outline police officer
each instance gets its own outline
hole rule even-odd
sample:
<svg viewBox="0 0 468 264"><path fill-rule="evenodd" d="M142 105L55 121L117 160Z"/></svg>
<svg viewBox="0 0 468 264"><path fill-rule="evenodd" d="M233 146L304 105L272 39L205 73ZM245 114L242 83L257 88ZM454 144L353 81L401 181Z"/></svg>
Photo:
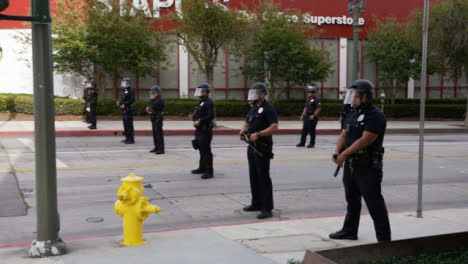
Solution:
<svg viewBox="0 0 468 264"><path fill-rule="evenodd" d="M363 197L374 223L377 239L379 241L387 241L391 240L391 232L387 209L384 199L381 192L381 183L383 175L382 166L382 160L384 151L383 142L386 126L386 120L384 114L376 107L371 103L374 96L374 87L373 83L367 80L357 80L352 84L351 88L354 110L351 114L346 124L346 129L342 130L341 134L337 142L334 158L334 162L339 166L344 166L344 172L343 181L345 189L345 195L347 203L347 211L343 227L340 231L333 233L328 236L332 239L347 239L356 240L357 238L361 207L361 197Z"/></svg>
<svg viewBox="0 0 468 264"><path fill-rule="evenodd" d="M98 92L97 94L96 84L95 80L91 77L88 77L85 81L85 92L83 97L85 104L86 119L88 123L90 123L89 129L96 129L96 122L97 124L96 117L97 100Z"/></svg>
<svg viewBox="0 0 468 264"><path fill-rule="evenodd" d="M340 117L339 121L341 125L341 129L345 129L345 126L346 120L350 113L352 109L352 105L351 107L352 102L351 93L349 89L345 87L341 87L343 88L340 88L340 99L343 100L343 105L341 106L340 113Z"/></svg>
<svg viewBox="0 0 468 264"><path fill-rule="evenodd" d="M125 139L120 142L128 144L134 144L134 135L133 116L133 112L132 105L135 101L135 91L131 87L131 82L130 78L124 78L121 82L121 86L122 90L119 101L117 101L117 106L119 106L122 112L122 116L124 128L124 133Z"/></svg>
<svg viewBox="0 0 468 264"><path fill-rule="evenodd" d="M318 118L321 108L321 104L319 99L315 95L317 89L313 86L307 86L306 88L307 96L308 98L302 114L300 118L303 122L303 127L300 142L295 146L300 147L304 147L305 145L307 134L310 133L310 142L307 148L314 148L315 145L316 129Z"/></svg>
<svg viewBox="0 0 468 264"><path fill-rule="evenodd" d="M246 121L240 131L240 139L243 141L248 140L249 144L247 152L249 167L250 184L252 197L251 204L243 208L244 211L260 211L256 218L261 219L272 217L273 201L273 193L272 182L270 176L270 161L273 157L272 149L273 145L272 135L278 130L278 120L276 111L272 104L267 101L265 97L269 94L265 84L260 82L252 85L248 94L248 101L252 101L252 106L247 117Z"/></svg>
<svg viewBox="0 0 468 264"><path fill-rule="evenodd" d="M200 154L199 166L197 169L190 171L194 174L202 174L201 179L208 179L213 177L213 155L211 149L213 122L215 115L215 106L213 100L209 96L211 89L209 84L204 83L199 85L196 90L194 96L199 98L199 102L196 107L194 113L191 117L195 127L195 141Z"/></svg>
<svg viewBox="0 0 468 264"><path fill-rule="evenodd" d="M85 123L89 123L87 112L87 105L85 100L86 100L87 95L87 91L88 91L86 87L87 85L87 81L89 77L86 77L82 82L83 87L84 87L83 91L83 95L81 101L83 104L83 110L82 112L84 117L83 122Z"/></svg>
<svg viewBox="0 0 468 264"><path fill-rule="evenodd" d="M150 99L148 105L146 109L150 116L152 127L154 147L150 152L157 154L164 154L164 139L162 127L163 127L163 119L164 101L161 95L161 88L155 84L150 90Z"/></svg>

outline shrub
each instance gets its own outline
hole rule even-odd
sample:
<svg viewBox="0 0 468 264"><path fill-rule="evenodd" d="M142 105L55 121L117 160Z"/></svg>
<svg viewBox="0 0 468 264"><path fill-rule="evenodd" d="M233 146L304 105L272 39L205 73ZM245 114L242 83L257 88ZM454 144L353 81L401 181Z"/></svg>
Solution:
<svg viewBox="0 0 468 264"><path fill-rule="evenodd" d="M5 111L14 111L14 95L12 94L0 94L0 112Z"/></svg>
<svg viewBox="0 0 468 264"><path fill-rule="evenodd" d="M80 99L59 98L54 98L55 110L55 114L58 115L79 115L83 113L83 108L84 108L83 104Z"/></svg>
<svg viewBox="0 0 468 264"><path fill-rule="evenodd" d="M455 118L460 119L464 117L466 112L466 99L428 99L426 106L426 117L431 118ZM20 113L33 114L33 97L30 95L6 94L0 94L0 111L14 111ZM397 99L394 105L386 104L384 109L387 117L397 118L404 117L419 117L419 99ZM216 114L220 117L243 117L249 108L246 101L242 100L216 100ZM199 101L195 99L165 99L165 114L168 115L184 116L194 112L194 108ZM61 98L57 97L54 100L56 115L79 115L83 113L84 106L80 99ZM278 101L274 103L278 115L283 116L299 116L302 112L305 105L305 99L292 99ZM106 99L98 98L97 114L102 115L120 115L121 111L116 105L114 99ZM338 117L342 102L334 99L324 99L322 103L321 117ZM134 110L136 115L146 115L147 100L142 100L134 104Z"/></svg>
<svg viewBox="0 0 468 264"><path fill-rule="evenodd" d="M14 97L14 111L19 113L32 114L34 113L33 108L34 102L32 96L28 95L19 95Z"/></svg>

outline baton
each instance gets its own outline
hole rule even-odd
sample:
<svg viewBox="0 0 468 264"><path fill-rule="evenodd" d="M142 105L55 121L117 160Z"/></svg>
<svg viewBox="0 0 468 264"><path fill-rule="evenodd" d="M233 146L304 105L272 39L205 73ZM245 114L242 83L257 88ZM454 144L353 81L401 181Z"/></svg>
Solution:
<svg viewBox="0 0 468 264"><path fill-rule="evenodd" d="M254 151L256 153L261 157L263 158L264 155L256 149L252 142L251 143L248 139L249 137L244 133L240 134L244 136L244 140Z"/></svg>
<svg viewBox="0 0 468 264"><path fill-rule="evenodd" d="M338 165L333 175L334 177L338 177L337 176L339 172L341 167L339 166ZM337 154L333 154L333 159L336 160L338 156Z"/></svg>

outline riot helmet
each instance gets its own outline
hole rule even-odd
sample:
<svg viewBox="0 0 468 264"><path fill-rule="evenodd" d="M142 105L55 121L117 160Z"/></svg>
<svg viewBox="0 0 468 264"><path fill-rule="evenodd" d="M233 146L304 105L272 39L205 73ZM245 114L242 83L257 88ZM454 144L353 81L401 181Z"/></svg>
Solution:
<svg viewBox="0 0 468 264"><path fill-rule="evenodd" d="M209 84L205 83L201 83L196 89L194 95L196 97L200 97L204 96L204 94L208 95L211 91L211 88Z"/></svg>
<svg viewBox="0 0 468 264"><path fill-rule="evenodd" d="M316 87L314 86L309 86L311 85L307 86L306 87L306 91L307 93L311 93L315 94L316 92Z"/></svg>
<svg viewBox="0 0 468 264"><path fill-rule="evenodd" d="M265 83L259 82L257 82L251 86L249 91L248 92L248 96L247 100L250 101L255 101L253 102L266 98L268 94L268 89Z"/></svg>
<svg viewBox="0 0 468 264"><path fill-rule="evenodd" d="M349 89L346 87L341 87L339 90L340 95L340 99L345 99Z"/></svg>
<svg viewBox="0 0 468 264"><path fill-rule="evenodd" d="M130 88L131 86L131 79L127 77L125 78L123 78L121 82L121 88Z"/></svg>
<svg viewBox="0 0 468 264"><path fill-rule="evenodd" d="M161 88L157 85L153 85L155 86L152 86L150 90L150 94L161 94Z"/></svg>
<svg viewBox="0 0 468 264"><path fill-rule="evenodd" d="M86 88L94 88L96 86L96 82L95 82L94 78L93 78L89 76L88 77L84 79L82 83L85 87Z"/></svg>
<svg viewBox="0 0 468 264"><path fill-rule="evenodd" d="M367 98L367 102L364 104L371 104L374 97L374 85L371 81L363 79L361 80L357 80L351 85L352 98L354 98L358 92L361 100L361 105L365 103L362 100L364 97Z"/></svg>

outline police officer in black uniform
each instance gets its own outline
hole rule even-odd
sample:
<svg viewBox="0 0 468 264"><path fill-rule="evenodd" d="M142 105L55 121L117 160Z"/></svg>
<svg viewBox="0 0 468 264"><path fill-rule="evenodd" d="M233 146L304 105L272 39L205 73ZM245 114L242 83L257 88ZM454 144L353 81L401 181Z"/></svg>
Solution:
<svg viewBox="0 0 468 264"><path fill-rule="evenodd" d="M154 147L150 152L157 154L164 154L164 140L163 131L162 126L163 128L163 119L164 101L161 95L161 88L155 84L150 90L150 99L148 105L146 109L150 116L152 127Z"/></svg>
<svg viewBox="0 0 468 264"><path fill-rule="evenodd" d="M117 106L119 106L122 112L122 116L124 128L124 133L125 139L120 142L128 144L134 144L134 135L133 116L133 112L132 105L135 101L135 91L131 87L131 82L130 78L124 78L121 82L121 86L122 90L119 101L117 101Z"/></svg>
<svg viewBox="0 0 468 264"><path fill-rule="evenodd" d="M351 93L349 89L345 87L341 87L343 88L340 88L340 96L343 101L343 105L341 106L340 113L340 117L339 121L341 126L341 130L346 128L345 126L347 118L352 110L352 102Z"/></svg>
<svg viewBox="0 0 468 264"><path fill-rule="evenodd" d="M97 123L96 119L97 97L98 95L96 87L96 83L94 79L92 77L88 77L85 82L85 92L83 97L85 104L86 119L88 123L90 123L89 129L96 129L96 123Z"/></svg>
<svg viewBox="0 0 468 264"><path fill-rule="evenodd" d="M315 95L317 89L313 86L307 86L306 88L307 96L308 98L302 114L300 119L303 121L303 126L300 143L295 146L300 147L305 147L306 138L308 133L310 134L310 142L307 148L314 148L315 145L316 129L318 118L321 108L321 104L319 99Z"/></svg>
<svg viewBox="0 0 468 264"><path fill-rule="evenodd" d="M357 238L361 208L361 197L363 197L373 220L377 239L379 242L391 240L391 232L387 209L384 199L381 192L381 183L383 175L382 166L382 160L384 151L383 142L386 126L386 120L383 112L372 104L372 100L374 97L374 85L369 80L356 80L351 87L354 109L351 113L346 125L346 129L343 130L337 142L334 158L334 162L339 166L344 166L344 173L343 180L347 205L347 212L343 227L340 231L333 233L328 236L332 239L347 239L356 240Z"/></svg>
<svg viewBox="0 0 468 264"><path fill-rule="evenodd" d="M202 174L201 179L208 179L213 177L213 155L211 149L213 122L215 115L215 106L213 100L209 96L211 89L209 84L204 83L199 85L196 90L194 96L200 99L198 104L195 109L194 113L191 117L195 127L195 142L194 147L198 148L200 155L199 166L197 169L190 171L194 174Z"/></svg>
<svg viewBox="0 0 468 264"><path fill-rule="evenodd" d="M248 140L249 144L247 152L249 167L250 182L252 197L251 204L243 208L244 211L260 211L256 218L261 219L272 217L273 201L273 191L272 182L270 176L270 161L273 157L273 144L272 135L278 130L278 120L276 111L273 105L264 99L268 94L268 89L264 83L256 83L251 86L248 96L248 101L252 101L252 106L247 116L246 121L240 131L240 139L243 141Z"/></svg>

